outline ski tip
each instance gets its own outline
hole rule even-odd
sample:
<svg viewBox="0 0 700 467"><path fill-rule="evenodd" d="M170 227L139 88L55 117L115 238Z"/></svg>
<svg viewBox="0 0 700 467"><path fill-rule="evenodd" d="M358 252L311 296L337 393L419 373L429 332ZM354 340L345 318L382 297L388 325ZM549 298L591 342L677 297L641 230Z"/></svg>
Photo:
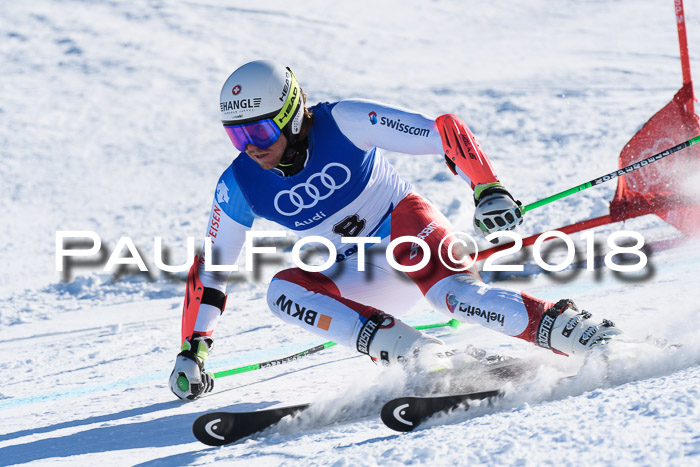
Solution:
<svg viewBox="0 0 700 467"><path fill-rule="evenodd" d="M193 433L196 439L205 444L211 446L221 446L231 442L225 435L232 430L229 426L230 422L224 413L214 412L202 415L196 419L192 427Z"/></svg>
<svg viewBox="0 0 700 467"><path fill-rule="evenodd" d="M381 412L381 419L387 427L400 432L409 432L415 429L420 424L420 417L415 408L416 398L410 397L402 397L390 401L383 406Z"/></svg>
<svg viewBox="0 0 700 467"><path fill-rule="evenodd" d="M493 399L502 395L502 391L499 389L486 391L444 396L414 397L402 397L391 400L382 407L381 418L387 427L400 432L409 432L415 429L424 421L434 415L443 412L448 412L459 407L468 409L472 401Z"/></svg>
<svg viewBox="0 0 700 467"><path fill-rule="evenodd" d="M204 414L198 417L193 424L192 430L196 439L210 446L220 446L238 441L246 437L270 427L277 423L286 416L293 416L308 408L310 404L295 405L249 412L213 412Z"/></svg>

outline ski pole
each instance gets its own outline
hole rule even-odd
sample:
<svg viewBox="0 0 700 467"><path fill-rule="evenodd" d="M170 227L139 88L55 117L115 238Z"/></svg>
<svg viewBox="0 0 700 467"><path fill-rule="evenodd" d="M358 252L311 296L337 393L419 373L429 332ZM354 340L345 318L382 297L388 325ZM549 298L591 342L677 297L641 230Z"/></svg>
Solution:
<svg viewBox="0 0 700 467"><path fill-rule="evenodd" d="M329 341L286 357L248 365L233 369L214 372L214 378L218 378L247 372L291 362L299 358L315 353L319 352L327 348L337 345L334 341ZM450 321L446 322L415 326L414 329L421 330L430 329L448 326L454 328L459 326L460 322L455 319L451 319Z"/></svg>
<svg viewBox="0 0 700 467"><path fill-rule="evenodd" d="M520 207L521 213L523 213L565 197L591 187L596 186L613 179L648 165L664 158L674 153L700 142L700 135L664 151L628 166L569 189L532 203Z"/></svg>

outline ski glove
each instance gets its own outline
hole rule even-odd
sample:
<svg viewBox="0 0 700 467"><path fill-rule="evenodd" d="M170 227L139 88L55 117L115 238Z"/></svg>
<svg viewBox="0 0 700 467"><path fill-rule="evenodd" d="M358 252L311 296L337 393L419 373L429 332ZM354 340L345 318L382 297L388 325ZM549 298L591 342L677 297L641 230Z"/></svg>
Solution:
<svg viewBox="0 0 700 467"><path fill-rule="evenodd" d="M504 230L512 230L523 222L522 214L520 210L521 203L513 198L511 195L499 181L494 183L480 184L475 186L474 191L474 199L476 207L474 218L474 224L475 230L485 236L497 231Z"/></svg>
<svg viewBox="0 0 700 467"><path fill-rule="evenodd" d="M197 398L203 394L212 391L214 384L214 379L213 374L204 369L204 362L208 356L209 352L213 345L213 340L207 337L203 337L196 334L191 338L184 341L182 347L182 351L178 354L173 371L170 376L170 386L171 390L178 398L192 400Z"/></svg>

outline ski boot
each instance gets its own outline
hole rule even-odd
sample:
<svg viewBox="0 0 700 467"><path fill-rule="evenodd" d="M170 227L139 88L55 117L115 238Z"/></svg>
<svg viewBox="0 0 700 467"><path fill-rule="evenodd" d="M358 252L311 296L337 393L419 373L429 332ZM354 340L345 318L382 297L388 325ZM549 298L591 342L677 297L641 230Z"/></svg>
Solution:
<svg viewBox="0 0 700 467"><path fill-rule="evenodd" d="M428 373L462 367L469 363L479 361L467 352L452 349L435 337L429 336L396 319L389 315L379 312L366 321L360 330L357 341L357 350L370 356L372 360L387 366L398 364L415 371Z"/></svg>
<svg viewBox="0 0 700 467"><path fill-rule="evenodd" d="M622 333L611 321L605 319L600 322L593 320L590 313L586 311L579 311L571 299L562 299L544 313L537 329L536 344L541 347L546 348L565 355L578 354L583 354L595 347L606 345L613 337Z"/></svg>

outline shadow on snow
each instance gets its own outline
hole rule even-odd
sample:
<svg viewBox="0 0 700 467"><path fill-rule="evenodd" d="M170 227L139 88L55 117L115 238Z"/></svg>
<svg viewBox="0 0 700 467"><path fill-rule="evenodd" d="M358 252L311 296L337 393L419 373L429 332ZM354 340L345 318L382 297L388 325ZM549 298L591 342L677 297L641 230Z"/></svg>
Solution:
<svg viewBox="0 0 700 467"><path fill-rule="evenodd" d="M126 423L112 426L101 426L64 436L54 437L0 448L0 458L2 462L11 464L60 457L66 457L94 453L153 447L164 447L190 443L196 441L190 428L198 413L189 413L162 417L146 421ZM183 403L176 401L170 401L155 404L150 406L131 409L116 413L60 423L35 429L23 430L0 436L0 441L15 439L25 436L52 432L63 429L99 423L104 424L127 418L176 408ZM238 404L230 408L237 410L255 410L277 403L268 401L258 404ZM175 457L181 460L190 459L190 454L184 453Z"/></svg>

